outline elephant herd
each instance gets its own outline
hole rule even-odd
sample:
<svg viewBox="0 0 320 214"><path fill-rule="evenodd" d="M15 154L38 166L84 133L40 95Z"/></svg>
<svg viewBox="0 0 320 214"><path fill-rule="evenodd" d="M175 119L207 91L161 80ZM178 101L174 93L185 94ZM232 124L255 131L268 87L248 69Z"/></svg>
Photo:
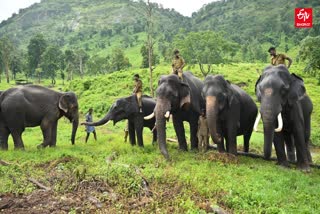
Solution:
<svg viewBox="0 0 320 214"><path fill-rule="evenodd" d="M212 139L217 145L219 152L226 152L237 155L237 136L243 135L244 141L244 152L249 152L249 143L252 131L256 129L261 118L263 122L264 142L264 156L267 160L271 157L272 141L276 151L278 163L283 166L288 166L288 160L293 161L297 160L297 167L305 171L309 171L312 160L309 148L311 114L313 106L304 86L303 80L294 74L290 74L284 65L266 67L256 83L255 92L258 100L261 104L259 113L256 105L252 98L243 90L236 85L232 84L221 75L207 76L203 82L190 72L183 72L183 82L174 74L160 76L156 93L156 99L143 95L142 102L143 113L139 112L137 100L135 95L118 99L111 107L107 114L100 121L84 124L96 126L102 125L112 120L114 124L127 118L130 142L132 146L136 144L136 137L139 146L143 146L143 127L147 127L153 131L153 143L157 141L161 152L166 159L170 158L166 143L166 124L171 114L180 150L187 151L188 147L185 135L184 120L190 124L190 135L191 149L198 149L197 133L198 129L198 120L201 113L206 112L209 131ZM60 93L40 86L28 85L23 87L13 88L1 92L0 101L0 148L7 150L9 133L13 137L15 148L24 148L21 135L26 127L40 126L43 134L43 143L37 147L56 146L56 140L58 119L65 115L73 125L71 139L73 145L79 121L78 104L76 96L73 92Z"/></svg>

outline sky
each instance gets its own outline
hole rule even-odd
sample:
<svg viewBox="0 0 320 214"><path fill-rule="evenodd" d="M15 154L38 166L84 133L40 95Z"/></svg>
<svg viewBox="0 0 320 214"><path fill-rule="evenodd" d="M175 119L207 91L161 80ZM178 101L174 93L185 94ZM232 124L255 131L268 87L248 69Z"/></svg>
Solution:
<svg viewBox="0 0 320 214"><path fill-rule="evenodd" d="M191 16L192 13L198 11L203 5L215 1L213 0L151 0L151 2L156 2L163 5L164 8L173 8L177 11L183 15L187 16ZM0 22L3 20L8 19L14 13L18 13L19 9L28 7L32 5L33 3L40 2L40 0L0 0Z"/></svg>

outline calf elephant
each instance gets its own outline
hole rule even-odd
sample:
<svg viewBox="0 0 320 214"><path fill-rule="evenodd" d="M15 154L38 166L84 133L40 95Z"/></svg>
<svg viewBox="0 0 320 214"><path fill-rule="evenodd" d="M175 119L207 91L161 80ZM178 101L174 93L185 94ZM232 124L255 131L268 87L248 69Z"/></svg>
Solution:
<svg viewBox="0 0 320 214"><path fill-rule="evenodd" d="M261 105L260 110L264 128L264 155L267 159L271 157L272 141L274 142L278 163L285 166L288 166L284 145L284 140L287 145L287 151L294 154L293 141L296 148L297 164L298 167L303 170L309 171L310 169L309 163L312 161L309 149L310 128L311 116L313 106L304 86L303 80L294 74L290 74L286 67L282 65L277 66L270 66L266 68L256 83L256 94Z"/></svg>
<svg viewBox="0 0 320 214"><path fill-rule="evenodd" d="M173 122L175 131L178 138L179 145L179 149L186 151L187 150L187 146L183 121L187 121L190 125L191 145L191 149L198 149L198 143L197 133L198 123L198 119L204 104L203 98L201 96L201 91L204 84L190 72L183 72L183 83L176 74L160 76L161 77L158 83L158 87L156 92L157 96L157 101L155 111L150 117L155 116L156 118L156 126L158 133L158 139L160 150L166 159L169 159L169 156L166 145L166 118L167 120L172 113Z"/></svg>
<svg viewBox="0 0 320 214"><path fill-rule="evenodd" d="M237 86L232 84L225 80L223 76L219 75L214 76L210 75L205 78L202 94L206 101L206 111L209 130L213 141L218 144L218 151L221 152L227 151L233 154L237 154L237 135L244 135L244 152L249 152L249 141L252 133L255 120L257 113L257 107L253 100L247 93ZM226 141L226 150L224 146L224 138Z"/></svg>
<svg viewBox="0 0 320 214"><path fill-rule="evenodd" d="M21 136L26 127L31 127L40 126L44 137L43 141L44 142L37 147L55 146L56 144L57 129L58 119L64 116L68 118L73 126L72 128L71 141L73 145L74 143L79 120L77 96L73 92L60 93L41 86L31 85L8 89L0 95L0 112L1 116L0 121L0 144L2 149L7 150L8 148L8 137L10 133L13 138L15 149L22 148L23 150L24 146Z"/></svg>
<svg viewBox="0 0 320 214"><path fill-rule="evenodd" d="M144 116L151 114L154 110L156 103L154 99L148 96L143 95L142 100L142 109L143 113L140 114L136 96L134 95L127 97L118 99L111 107L107 114L100 121L91 123L87 122L81 124L87 125L96 126L102 125L112 120L115 124L122 120L128 119L129 128L129 137L131 145L136 145L136 139L135 135L137 135L138 145L143 147L143 127L147 127L151 130L153 130L153 139L153 145L157 139L157 133L155 129L153 129L155 125L155 119L149 120L144 120Z"/></svg>

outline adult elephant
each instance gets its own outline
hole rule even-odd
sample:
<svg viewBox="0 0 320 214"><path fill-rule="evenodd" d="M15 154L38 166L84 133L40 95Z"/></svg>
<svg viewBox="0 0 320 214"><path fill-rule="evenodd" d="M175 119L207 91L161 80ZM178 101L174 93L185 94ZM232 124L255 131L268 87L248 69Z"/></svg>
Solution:
<svg viewBox="0 0 320 214"><path fill-rule="evenodd" d="M243 135L244 139L244 152L249 152L249 141L252 133L255 120L257 113L257 106L249 95L239 87L226 81L223 76L219 75L214 76L210 75L205 78L202 94L206 101L206 110L208 125L211 137L215 143L217 143L219 152L224 152L226 151L232 154L237 154L237 135ZM226 150L224 144L224 138L226 141Z"/></svg>
<svg viewBox="0 0 320 214"><path fill-rule="evenodd" d="M128 126L129 133L129 137L131 145L136 145L136 134L137 136L138 146L143 146L143 127L147 127L153 131L153 140L152 145L157 141L157 132L155 128L154 130L155 124L155 119L149 120L144 120L144 116L149 115L153 112L156 104L155 100L151 97L144 95L142 98L142 109L143 113L140 113L136 96L132 94L132 96L121 98L116 101L111 107L107 114L100 121L88 123L88 122L80 123L84 125L96 126L100 126L112 120L114 124L122 120L128 119L129 128Z"/></svg>
<svg viewBox="0 0 320 214"><path fill-rule="evenodd" d="M173 122L175 131L178 138L179 145L179 149L187 151L187 146L183 121L189 122L190 126L191 149L197 149L198 147L197 131L198 125L198 119L202 109L204 108L204 102L201 94L203 83L190 72L183 72L183 83L178 76L173 74L161 76L156 93L157 95L157 101L154 114L148 116L148 118L155 116L156 118L156 126L158 133L158 139L160 150L166 159L169 159L166 143L166 121L172 113Z"/></svg>
<svg viewBox="0 0 320 214"><path fill-rule="evenodd" d="M281 165L288 166L287 158L284 146L284 140L287 144L287 151L293 153L294 149L292 143L293 141L296 148L297 163L297 167L308 172L310 168L309 163L312 161L309 149L310 127L311 115L313 108L312 102L306 92L306 90L302 79L294 74L290 74L286 67L282 65L277 66L270 66L266 68L256 83L256 93L258 100L261 104L260 110L264 128L264 155L266 159L270 158L272 147L272 141L274 142L278 163ZM258 116L256 124L258 124L259 117Z"/></svg>
<svg viewBox="0 0 320 214"><path fill-rule="evenodd" d="M41 86L31 85L30 85L9 89L3 92L0 97L0 112L1 116L0 123L0 144L2 149L7 150L8 148L8 137L10 133L13 138L15 149L24 149L24 145L21 136L26 127L31 127L40 126L44 137L43 141L44 142L37 147L55 146L56 144L57 129L58 119L64 116L68 118L73 126L72 128L71 141L73 145L75 142L75 138L79 120L77 96L71 92L61 93Z"/></svg>

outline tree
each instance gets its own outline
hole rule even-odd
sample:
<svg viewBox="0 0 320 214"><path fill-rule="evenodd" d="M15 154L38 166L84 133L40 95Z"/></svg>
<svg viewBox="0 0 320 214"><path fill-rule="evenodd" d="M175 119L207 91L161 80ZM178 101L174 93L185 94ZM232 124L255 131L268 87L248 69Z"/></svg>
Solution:
<svg viewBox="0 0 320 214"><path fill-rule="evenodd" d="M105 57L97 56L99 55L94 55L89 59L87 64L88 72L91 74L97 75L98 74L104 74L110 71L110 58L109 56Z"/></svg>
<svg viewBox="0 0 320 214"><path fill-rule="evenodd" d="M1 56L2 64L3 64L6 76L6 80L8 84L10 80L9 75L9 70L12 59L13 48L13 44L12 43L8 37L2 37L0 40L0 44Z"/></svg>
<svg viewBox="0 0 320 214"><path fill-rule="evenodd" d="M149 51L147 46L146 44L141 47L140 52L142 56L142 61L141 68L148 68L149 66ZM159 57L154 53L152 53L153 58L152 59L152 66L154 66L159 63ZM153 49L152 50L153 52ZM153 68L154 70L154 67Z"/></svg>
<svg viewBox="0 0 320 214"><path fill-rule="evenodd" d="M78 68L79 68L80 77L83 78L84 74L84 69L87 62L89 58L89 55L82 49L78 49L75 53L75 59L79 66Z"/></svg>
<svg viewBox="0 0 320 214"><path fill-rule="evenodd" d="M38 77L38 82L40 85L41 81L41 76L43 72L43 71L41 67L39 67L35 69L35 73Z"/></svg>
<svg viewBox="0 0 320 214"><path fill-rule="evenodd" d="M66 49L64 54L65 58L64 59L66 67L65 70L67 71L68 75L67 80L72 80L73 78L73 72L75 71L76 67L76 57L74 51L70 49Z"/></svg>
<svg viewBox="0 0 320 214"><path fill-rule="evenodd" d="M203 31L199 32L193 32L186 34L180 34L175 37L174 42L175 47L179 49L185 60L191 64L198 64L202 73L204 77L213 71L212 65L215 64L215 65L228 62L230 56L237 50L238 46L234 43L225 39L221 33L217 33L210 31ZM207 68L205 70L205 64Z"/></svg>
<svg viewBox="0 0 320 214"><path fill-rule="evenodd" d="M30 39L30 41L28 47L28 54L29 72L30 72L29 75L34 73L36 68L37 68L40 66L42 54L44 53L47 47L47 42L42 34L37 34L37 35Z"/></svg>
<svg viewBox="0 0 320 214"><path fill-rule="evenodd" d="M309 73L317 78L320 84L320 48L319 50L320 44L320 36L315 37L311 37L309 36L304 39L301 42L298 58L299 59L306 62L307 64L304 70L305 72Z"/></svg>
<svg viewBox="0 0 320 214"><path fill-rule="evenodd" d="M145 15L147 19L147 26L146 30L147 32L147 40L148 58L148 63L150 75L150 92L152 97L154 97L153 82L153 66L152 68L154 58L153 53L153 48L155 44L154 40L153 25L153 4L149 1L151 0L147 0L145 10Z"/></svg>
<svg viewBox="0 0 320 214"><path fill-rule="evenodd" d="M130 67L131 65L128 58L125 55L122 49L118 48L114 49L113 49L111 57L111 67L112 71L117 71L125 69Z"/></svg>
<svg viewBox="0 0 320 214"><path fill-rule="evenodd" d="M63 67L63 56L64 58L62 51L56 46L49 46L43 54L42 58L41 67L44 74L51 78L52 82L52 85L55 85L56 72L60 69L64 68Z"/></svg>
<svg viewBox="0 0 320 214"><path fill-rule="evenodd" d="M23 56L16 51L15 52L12 57L12 59L10 65L10 69L12 73L12 78L15 79L16 79L16 74L22 72L23 70L24 65L23 64Z"/></svg>

